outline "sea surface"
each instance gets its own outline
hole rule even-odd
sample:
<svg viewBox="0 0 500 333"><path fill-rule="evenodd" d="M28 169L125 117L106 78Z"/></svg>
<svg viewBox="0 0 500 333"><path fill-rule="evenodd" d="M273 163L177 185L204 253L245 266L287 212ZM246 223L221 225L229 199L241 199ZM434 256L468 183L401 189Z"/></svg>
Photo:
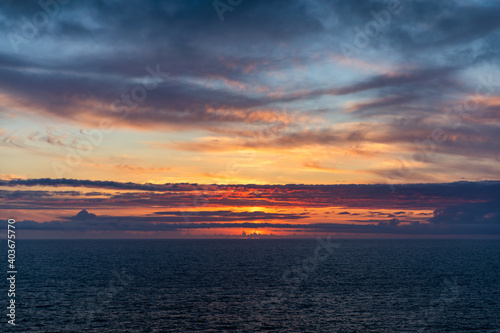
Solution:
<svg viewBox="0 0 500 333"><path fill-rule="evenodd" d="M16 328L6 324L7 282L3 278L0 303L4 313L0 323L0 332L275 332L500 332L500 241L490 240L249 240L17 240ZM4 239L0 244L5 254L3 266L7 272L7 245Z"/></svg>

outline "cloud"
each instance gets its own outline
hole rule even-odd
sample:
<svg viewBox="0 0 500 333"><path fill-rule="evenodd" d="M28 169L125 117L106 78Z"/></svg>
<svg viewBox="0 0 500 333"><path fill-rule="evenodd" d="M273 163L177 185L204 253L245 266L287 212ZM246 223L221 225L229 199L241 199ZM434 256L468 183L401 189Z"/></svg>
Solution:
<svg viewBox="0 0 500 333"><path fill-rule="evenodd" d="M158 167L160 168L153 167L149 167L135 166L127 164L119 164L121 165L116 165L115 168L126 171L135 172L162 172L169 171L173 169L172 167Z"/></svg>
<svg viewBox="0 0 500 333"><path fill-rule="evenodd" d="M395 193L386 185L251 185L144 184L64 179L16 179L0 181L2 187L24 187L19 190L0 190L0 196L3 200L0 209L34 211L79 210L78 214L40 223L30 220L23 222L23 228L33 230L126 231L176 231L194 229L244 228L278 230L294 230L298 232L329 232L336 233L432 235L495 235L499 233L500 182L493 181L475 182L460 182L444 184L417 184L395 185ZM344 210L329 216L327 220L319 223L315 208L339 207L369 210L367 214L354 213ZM100 215L89 212L88 209L102 209L119 208L125 211L123 207L133 207L150 213L122 215ZM348 221L354 224L339 223L334 219L337 214L353 216L358 215L359 219ZM46 190L25 190L25 186L44 186ZM244 207L265 207L267 211L253 210L240 210ZM78 187L81 191L58 190L58 187ZM387 213L371 209L392 209L395 213ZM203 211L193 202L197 200L203 203ZM429 214L417 210L434 210L434 217ZM87 189L100 189L97 191L87 191ZM294 220L301 223L290 223Z"/></svg>
<svg viewBox="0 0 500 333"><path fill-rule="evenodd" d="M261 229L281 231L285 230L299 232L365 234L423 235L500 235L500 225L453 225L445 228L432 224L413 223L409 225L401 225L397 219L382 221L376 224L348 224L326 223L295 224L289 223L247 222L229 223L225 222L209 223L153 223L117 217L113 219L101 220L92 219L65 221L54 221L39 223L28 220L16 222L26 231L36 231L69 232L73 231L84 232L100 232L111 231L115 232L124 231L158 232L165 231L185 231L205 229ZM8 220L0 220L3 225Z"/></svg>
<svg viewBox="0 0 500 333"><path fill-rule="evenodd" d="M70 218L73 220L92 220L96 218L96 215L88 212L85 209L81 211L78 214L73 217Z"/></svg>
<svg viewBox="0 0 500 333"><path fill-rule="evenodd" d="M460 204L462 205L454 205L441 209L434 210L434 216L428 220L433 223L440 224L467 224L471 225L480 224L500 224L500 200L494 200L494 201Z"/></svg>
<svg viewBox="0 0 500 333"><path fill-rule="evenodd" d="M317 170L329 172L334 172L339 171L333 168L330 168L322 166L317 162L304 162L303 165L305 167Z"/></svg>
<svg viewBox="0 0 500 333"><path fill-rule="evenodd" d="M251 147L270 150L318 145L343 149L365 146L373 148L357 149L372 158L395 151L419 152L414 140L426 140L436 128L443 128L443 122L436 118L475 92L477 84L498 67L499 25L496 19L500 5L480 0L465 4L460 1L438 2L428 0L401 3L402 12L391 16L391 22L347 63L338 45L355 42L356 28L363 30L367 23L374 20L372 13L387 9L387 1L343 1L309 0L244 2L226 15L224 22L220 22L212 3L205 1L132 1L126 8L111 2L92 1L72 2L60 6L60 13L15 53L6 37L0 46L0 108L24 119L48 119L80 127L96 127L104 117L112 119L114 125L132 131L146 130L154 132L180 130L190 132L185 142L152 142L153 149L167 148L192 152L228 152ZM498 85L490 98L479 106L485 116L469 116L465 127L446 129L448 139L435 147L436 159L457 156L451 168L459 170L464 161L473 157L495 159L498 139L498 103L491 103L498 95ZM2 145L20 149L42 149L49 145L63 149L75 147L71 139L47 135L35 130L36 135L3 132ZM42 8L36 3L28 1L11 1L0 6L2 34L21 33L22 17L31 17ZM147 97L128 110L129 114L124 120L112 104L117 99L122 100L119 110L124 110L123 96L142 83L149 70L158 66L160 72L169 74L156 88L147 91ZM429 160L429 166L414 175L414 181L434 181L432 174L441 163ZM484 175L481 179L498 178L494 169L476 164L468 166L468 171ZM336 172L319 163L306 162L302 172ZM217 135L214 141L202 140L200 132ZM401 117L415 118L404 126L396 125ZM391 146L383 154L378 148L381 144ZM355 63L367 64L368 70L356 68ZM386 51L377 48L380 43L388 46ZM373 175L387 170L370 169Z"/></svg>
<svg viewBox="0 0 500 333"><path fill-rule="evenodd" d="M9 153L68 151L77 148L80 136L41 129L49 121L54 127L97 128L102 118L110 118L117 129L98 153L114 152L124 142L118 132L126 129L129 141L144 144L140 132L152 135L144 157L175 149L194 161L206 159L211 152L223 157L241 149L283 156L293 161L276 182L301 182L309 178L330 183L360 176L417 184L331 185L241 185L160 184L78 179L0 179L0 209L50 213L61 210L81 210L81 214L46 223L52 228L80 227L86 230L100 227L155 228L155 223L182 223L181 207L185 207L196 223L229 223L266 220L266 227L288 219L301 221L321 215L288 213L287 209L334 208L343 216L359 208L371 211L361 216L374 226L320 224L316 230L354 230L358 232L422 232L427 229L477 232L479 225L494 226L497 212L489 203L498 201L499 182L478 181L438 184L442 181L499 179L498 155L500 103L498 78L494 76L499 66L500 36L500 4L489 1L402 1L402 12L391 16L391 21L347 60L339 46L344 43L355 45L357 27L363 31L375 13L387 9L387 1L265 0L244 1L220 21L211 1L131 1L125 6L113 1L68 1L49 22L15 52L7 34L22 34L23 17L31 18L42 9L36 1L8 1L0 5L0 31L4 37L0 42L0 110L2 121L0 149ZM98 180L110 169L131 178L131 173L181 172L189 159L172 160L172 165L140 165L114 161L90 174ZM127 100L133 89L145 84L150 70L162 72L162 81L141 100ZM151 216L106 216L85 211L135 207L151 212ZM340 158L333 164L299 155L313 151ZM448 111L470 107L470 96L476 98L476 111L447 115ZM29 166L23 159L22 173L41 175L38 165ZM252 211L244 207L263 207L286 210L278 213ZM437 129L445 133L443 141L426 144ZM204 164L190 175L214 175ZM202 199L213 212L202 212L194 199ZM412 171L406 175L400 162L410 159ZM490 96L475 96L478 85L487 82L480 90ZM437 211L428 224L428 214L416 210ZM172 139L164 133L183 130ZM290 228L314 230L308 227L289 224ZM143 147L130 144L131 154ZM266 179L271 179L272 171L264 170ZM240 179L253 179L246 174ZM125 109L128 115L120 118Z"/></svg>
<svg viewBox="0 0 500 333"><path fill-rule="evenodd" d="M394 218L388 221L383 221L378 223L378 226L382 226L387 227L387 226L391 227L395 227L399 225L400 224L400 220L396 218Z"/></svg>
<svg viewBox="0 0 500 333"><path fill-rule="evenodd" d="M303 185L299 184L279 185L258 185L252 184L230 185L210 185L181 183L153 184L124 183L111 181L102 181L67 179L47 179L26 179L0 180L0 186L8 188L22 186L51 187L57 190L47 191L0 191L0 196L6 199L0 207L6 209L53 209L72 208L121 207L133 205L137 207L177 207L182 206L189 210L197 206L193 203L195 199L212 207L222 207L226 206L241 207L269 206L274 207L327 207L340 206L344 207L374 209L382 207L386 209L432 209L443 208L455 204L496 200L500 191L500 182L495 181L446 183L442 184L416 184L394 185L394 193L388 184L360 185ZM101 196L98 191L95 197L75 194L71 199L56 193L59 187L71 187L83 189L98 189L105 190L105 196ZM26 197L24 201L16 200L16 197ZM108 190L119 191L114 193Z"/></svg>

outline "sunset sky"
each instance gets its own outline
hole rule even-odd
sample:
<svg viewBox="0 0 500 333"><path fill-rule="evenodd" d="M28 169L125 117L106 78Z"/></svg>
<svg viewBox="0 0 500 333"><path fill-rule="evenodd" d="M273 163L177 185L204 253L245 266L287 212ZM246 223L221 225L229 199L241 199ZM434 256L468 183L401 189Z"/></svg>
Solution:
<svg viewBox="0 0 500 333"><path fill-rule="evenodd" d="M316 237L325 233L348 237L496 237L500 236L500 3L492 1L328 1L324 0L140 1L46 1L7 1L0 8L0 221L15 217L25 237L76 238Z"/></svg>

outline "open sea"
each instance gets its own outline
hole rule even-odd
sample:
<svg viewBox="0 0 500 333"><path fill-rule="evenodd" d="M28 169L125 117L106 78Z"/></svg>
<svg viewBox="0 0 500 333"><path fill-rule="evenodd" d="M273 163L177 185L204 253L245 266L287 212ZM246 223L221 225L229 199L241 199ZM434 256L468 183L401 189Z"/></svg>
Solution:
<svg viewBox="0 0 500 333"><path fill-rule="evenodd" d="M1 304L2 311L0 332L280 332L500 332L500 241L490 240L315 240L249 240L17 240L16 328L6 324L8 282L3 278ZM2 239L0 247L4 253L4 275L7 270L7 243Z"/></svg>

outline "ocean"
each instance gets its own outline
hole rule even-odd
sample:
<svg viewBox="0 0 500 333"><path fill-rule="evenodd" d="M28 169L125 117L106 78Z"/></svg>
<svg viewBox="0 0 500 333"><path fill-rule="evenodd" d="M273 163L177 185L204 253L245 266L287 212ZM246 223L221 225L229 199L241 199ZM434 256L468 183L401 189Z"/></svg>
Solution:
<svg viewBox="0 0 500 333"><path fill-rule="evenodd" d="M0 332L39 332L461 332L500 332L500 240L336 240L327 238L319 240L278 240L272 239L218 240L18 240L16 244L17 275L16 288L16 327L7 324L8 282L4 279L2 303L3 312ZM7 245L4 239L0 246L7 254ZM7 255L4 266L7 272Z"/></svg>

